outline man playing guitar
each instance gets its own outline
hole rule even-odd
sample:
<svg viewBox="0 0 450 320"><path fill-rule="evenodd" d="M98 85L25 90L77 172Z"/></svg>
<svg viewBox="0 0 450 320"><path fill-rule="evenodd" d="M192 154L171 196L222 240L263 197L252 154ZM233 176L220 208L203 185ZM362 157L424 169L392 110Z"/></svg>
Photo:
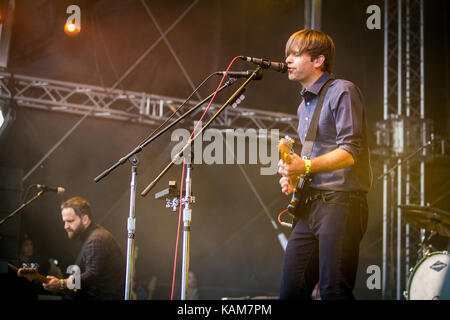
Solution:
<svg viewBox="0 0 450 320"><path fill-rule="evenodd" d="M298 134L303 145L322 89L327 82L331 82L324 96L313 147L309 159L303 159L295 154L291 155L289 163L279 162L280 183L283 193L288 195L294 192L300 176L306 173L310 175L309 191L306 205L300 207L296 215L296 221L286 248L280 292L280 299L310 299L314 288L318 282L321 299L354 299L352 292L354 287L359 255L359 245L367 227L368 212L366 196L372 181L366 131L367 127L362 95L359 89L351 82L339 79L334 79L331 73L334 61L334 44L329 36L319 31L305 29L292 34L286 45L286 60L289 80L298 82L303 88L301 92L303 99L297 113L299 121Z"/></svg>
<svg viewBox="0 0 450 320"><path fill-rule="evenodd" d="M123 299L125 284L125 267L122 249L112 234L101 226L94 223L90 203L86 200L80 197L73 197L62 203L61 208L61 216L64 223L64 228L68 235L69 239L79 239L82 243L82 248L75 263L81 270L80 278L81 286L80 290L71 293L74 299L90 299L119 300ZM68 281L73 281L70 277L66 279L59 279L53 276L47 276L47 281L43 283L44 289L52 292L66 294L72 285L68 286Z"/></svg>

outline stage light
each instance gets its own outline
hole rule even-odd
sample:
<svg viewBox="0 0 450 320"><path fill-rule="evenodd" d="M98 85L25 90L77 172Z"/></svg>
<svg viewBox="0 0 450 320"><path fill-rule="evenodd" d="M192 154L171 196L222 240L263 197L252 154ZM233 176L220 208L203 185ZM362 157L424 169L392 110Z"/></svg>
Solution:
<svg viewBox="0 0 450 320"><path fill-rule="evenodd" d="M64 30L66 33L67 34L71 36L77 35L80 31L82 29L75 27L77 26L73 23L66 23L64 26Z"/></svg>

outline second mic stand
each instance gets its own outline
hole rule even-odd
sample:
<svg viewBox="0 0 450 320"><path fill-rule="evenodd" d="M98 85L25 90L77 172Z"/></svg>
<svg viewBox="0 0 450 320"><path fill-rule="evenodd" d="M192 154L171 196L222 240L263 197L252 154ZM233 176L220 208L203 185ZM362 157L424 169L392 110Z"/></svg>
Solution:
<svg viewBox="0 0 450 320"><path fill-rule="evenodd" d="M184 226L183 231L183 241L182 286L181 299L186 300L188 275L189 269L189 257L190 227L192 212L190 205L192 202L191 191L192 183L190 177L192 167L190 165L189 161L186 161L187 166L186 175L186 186L185 197L183 203L184 204L183 217ZM192 136L183 148L151 183L141 192L141 196L146 196L148 193L156 184L168 171L192 144L211 124L226 108L228 105L232 104L242 95L245 90L245 88L252 79L257 77L260 73L261 67L260 65L252 74L233 94L213 116L193 137Z"/></svg>
<svg viewBox="0 0 450 320"><path fill-rule="evenodd" d="M122 158L111 167L102 173L93 180L97 183L119 166L129 161L132 166L132 172L130 190L130 201L129 216L127 222L127 249L126 268L125 291L125 300L130 300L130 298L132 287L132 277L134 265L134 245L136 222L135 213L136 178L139 161L135 154L140 152L149 144L160 136L200 107L204 103L212 98L213 94L210 95L165 128L141 144L128 154ZM231 85L236 79L229 79L218 91L218 92Z"/></svg>
<svg viewBox="0 0 450 320"><path fill-rule="evenodd" d="M132 166L131 171L130 194L130 199L129 216L127 222L128 237L127 242L127 250L125 292L125 300L130 300L131 296L132 286L132 278L134 266L135 237L135 229L136 225L135 212L135 205L136 183L137 169L139 164L139 160L134 154L129 160Z"/></svg>
<svg viewBox="0 0 450 320"><path fill-rule="evenodd" d="M181 300L186 300L188 278L189 266L189 255L190 233L190 228L192 212L191 208L191 204L195 203L195 199L192 195L191 190L192 183L191 182L191 176L192 166L189 162L186 166L185 193L185 197L182 202L184 206L183 213L183 257L184 257L182 265L182 281L181 296Z"/></svg>
<svg viewBox="0 0 450 320"><path fill-rule="evenodd" d="M4 223L9 219L16 215L16 214L27 206L42 195L45 191L44 190L40 190L38 193L29 200L28 201L23 203L17 208L7 216L0 221L0 226Z"/></svg>
<svg viewBox="0 0 450 320"><path fill-rule="evenodd" d="M433 143L433 139L432 139L427 142L405 157L403 159L399 158L399 160L394 166L378 177L378 179L382 179L383 178L387 175L389 175L398 167L404 163L408 162L408 161L414 157L422 150L432 145Z"/></svg>
<svg viewBox="0 0 450 320"><path fill-rule="evenodd" d="M391 183L393 183L394 176L393 174L396 169L399 168L401 173L401 167L403 164L408 162L424 149L433 145L433 136L432 134L431 139L403 158L399 157L396 164L379 176L378 179L387 179L387 175L391 177ZM384 299L385 293L384 291L386 286L385 282L387 281L385 272L387 264L388 257L387 251L388 239L388 212L383 210L383 262L382 260L383 268L383 290L382 294ZM401 272L400 268L401 262L401 254L402 250L400 246L401 240L401 234L397 231L397 297L400 298L400 276ZM391 273L392 281L394 281L394 272L393 268L394 264L394 239L394 228L391 226L389 241L391 253L390 252ZM401 226L401 210L397 214L397 225ZM394 213L392 209L391 211L389 220L394 221ZM392 199L395 199L394 188L391 187L391 195ZM401 197L397 196L397 206L401 206ZM423 243L423 235L426 231L421 229L421 243ZM397 228L401 231L400 227ZM385 190L384 185L383 188Z"/></svg>

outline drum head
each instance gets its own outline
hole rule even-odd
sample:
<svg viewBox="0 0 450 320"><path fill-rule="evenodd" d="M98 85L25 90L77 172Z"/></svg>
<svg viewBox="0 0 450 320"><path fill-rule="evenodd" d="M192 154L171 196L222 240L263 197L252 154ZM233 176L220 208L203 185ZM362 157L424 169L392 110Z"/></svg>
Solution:
<svg viewBox="0 0 450 320"><path fill-rule="evenodd" d="M435 252L423 258L415 267L409 279L407 292L408 292L408 300L439 300L439 296L442 286L443 285L450 260L450 256L445 252Z"/></svg>

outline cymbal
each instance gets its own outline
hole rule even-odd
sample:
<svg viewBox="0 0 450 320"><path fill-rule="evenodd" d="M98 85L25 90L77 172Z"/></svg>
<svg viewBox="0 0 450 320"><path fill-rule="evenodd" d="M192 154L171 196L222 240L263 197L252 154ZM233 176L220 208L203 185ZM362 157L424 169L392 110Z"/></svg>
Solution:
<svg viewBox="0 0 450 320"><path fill-rule="evenodd" d="M425 229L428 231L433 231L437 232L440 236L450 237L450 213L440 209L436 208L417 205L398 205L402 210L402 217L407 221L415 226L419 228Z"/></svg>

